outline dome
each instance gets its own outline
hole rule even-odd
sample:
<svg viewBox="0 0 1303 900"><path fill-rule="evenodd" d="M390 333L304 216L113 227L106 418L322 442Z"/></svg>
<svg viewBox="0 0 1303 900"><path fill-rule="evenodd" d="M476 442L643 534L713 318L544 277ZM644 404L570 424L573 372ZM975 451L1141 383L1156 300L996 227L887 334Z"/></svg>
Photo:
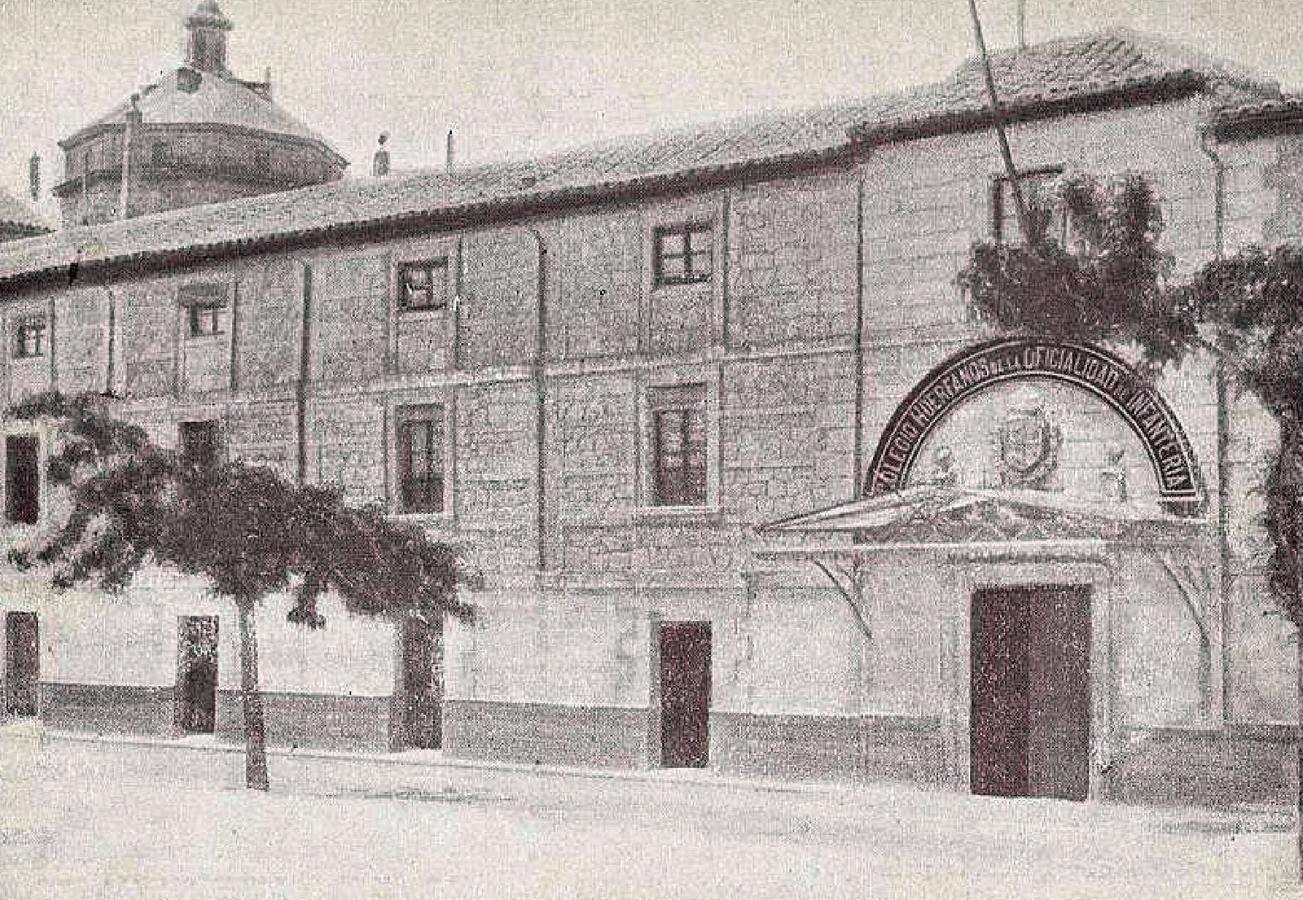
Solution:
<svg viewBox="0 0 1303 900"><path fill-rule="evenodd" d="M58 143L65 153L65 178L52 191L60 200L65 225L74 226L257 195L335 180L343 176L347 163L320 135L273 102L270 79L260 82L241 80L226 65L226 39L233 26L213 0L204 0L186 20L187 61Z"/></svg>

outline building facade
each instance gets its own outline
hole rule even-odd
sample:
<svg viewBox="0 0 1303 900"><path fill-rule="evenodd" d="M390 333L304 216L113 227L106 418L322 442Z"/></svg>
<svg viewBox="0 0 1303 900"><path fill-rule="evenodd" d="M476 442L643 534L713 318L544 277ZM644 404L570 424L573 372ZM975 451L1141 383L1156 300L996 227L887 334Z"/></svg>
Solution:
<svg viewBox="0 0 1303 900"><path fill-rule="evenodd" d="M1273 437L1267 418L1224 386L1210 361L1194 361L1144 385L1122 349L1006 342L973 314L954 279L975 240L1014 239L978 72L970 63L945 82L898 94L526 162L316 187L114 222L0 249L0 325L13 342L0 374L9 401L45 389L103 391L162 443L256 461L293 478L340 484L350 502L375 502L464 549L487 576L475 627L353 619L327 605L324 631L298 630L273 599L260 612L261 663L272 742L372 749L438 745L454 756L617 767L702 765L755 776L900 779L986 793L1203 801L1286 799L1295 728L1293 650L1266 591L1253 488ZM1168 246L1182 272L1247 244L1299 239L1300 107L1266 81L1129 32L1046 43L995 58L1016 162L1046 193L1060 174L1142 172L1160 192ZM177 576L151 572L122 597L50 593L32 576L0 571L8 632L6 705L61 727L146 733L240 732L234 611ZM38 463L53 438L37 423L6 423L6 541L19 544L58 519Z"/></svg>
<svg viewBox="0 0 1303 900"><path fill-rule="evenodd" d="M273 102L270 75L260 83L236 78L227 66L227 34L234 28L213 0L204 0L186 20L187 56L184 64L144 88L103 116L59 142L65 156L64 179L51 189L60 202L64 228L274 192L340 179L348 163L321 137Z"/></svg>

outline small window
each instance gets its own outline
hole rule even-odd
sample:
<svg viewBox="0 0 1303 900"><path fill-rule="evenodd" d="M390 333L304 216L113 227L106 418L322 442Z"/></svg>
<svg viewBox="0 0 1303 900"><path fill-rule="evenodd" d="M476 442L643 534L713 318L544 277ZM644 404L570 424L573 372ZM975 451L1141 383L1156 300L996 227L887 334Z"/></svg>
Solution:
<svg viewBox="0 0 1303 900"><path fill-rule="evenodd" d="M399 303L402 310L421 310L444 309L447 304L448 276L448 260L444 258L438 260L406 263L399 266Z"/></svg>
<svg viewBox="0 0 1303 900"><path fill-rule="evenodd" d="M1067 214L1058 191L1063 172L1059 167L1025 172L1019 176L1019 183L1030 215L1044 224L1046 236L1065 247L1070 229ZM996 179L993 195L993 230L996 242L1017 245L1022 241L1012 184L1008 178L1003 176Z"/></svg>
<svg viewBox="0 0 1303 900"><path fill-rule="evenodd" d="M257 149L254 153L254 168L261 173L268 173L271 167L270 152L266 149Z"/></svg>
<svg viewBox="0 0 1303 900"><path fill-rule="evenodd" d="M165 166L169 164L171 160L170 146L165 142L156 142L152 145L151 152L151 162L153 166Z"/></svg>
<svg viewBox="0 0 1303 900"><path fill-rule="evenodd" d="M179 304L187 310L188 332L190 337L202 337L222 334L225 330L227 308L226 285L219 283L196 283L182 286L178 293Z"/></svg>
<svg viewBox="0 0 1303 900"><path fill-rule="evenodd" d="M7 520L12 523L25 524L37 524L40 510L39 446L37 437L33 435L11 435L6 438L5 504Z"/></svg>
<svg viewBox="0 0 1303 900"><path fill-rule="evenodd" d="M225 318L226 310L224 306L216 305L190 306L189 317L189 332L191 337L202 337L222 334L225 330Z"/></svg>
<svg viewBox="0 0 1303 900"><path fill-rule="evenodd" d="M220 460L219 423L211 420L182 422L179 426L178 445L180 458L183 464L204 470L210 471L216 468Z"/></svg>
<svg viewBox="0 0 1303 900"><path fill-rule="evenodd" d="M703 383L653 389L650 400L653 450L653 498L655 505L672 506L703 506L707 500L708 442L706 416L706 388Z"/></svg>
<svg viewBox="0 0 1303 900"><path fill-rule="evenodd" d="M407 512L443 512L445 499L444 444L444 414L442 406L424 406L402 409L399 414L397 439L401 510Z"/></svg>
<svg viewBox="0 0 1303 900"><path fill-rule="evenodd" d="M706 282L712 277L713 247L711 226L704 224L693 224L656 229L654 237L654 277L656 286Z"/></svg>
<svg viewBox="0 0 1303 900"><path fill-rule="evenodd" d="M14 357L21 359L35 358L44 356L46 352L46 334L47 326L44 318L30 318L22 321L18 324L15 335Z"/></svg>

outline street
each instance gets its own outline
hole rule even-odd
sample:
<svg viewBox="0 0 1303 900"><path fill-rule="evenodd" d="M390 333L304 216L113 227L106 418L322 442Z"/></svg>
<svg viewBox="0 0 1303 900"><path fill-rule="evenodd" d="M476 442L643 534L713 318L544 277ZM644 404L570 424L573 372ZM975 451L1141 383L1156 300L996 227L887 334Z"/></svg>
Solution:
<svg viewBox="0 0 1303 900"><path fill-rule="evenodd" d="M968 797L893 786L747 786L695 771L647 778L617 778L435 764L434 757L412 757L414 764L339 758L271 757L272 792L264 796L242 789L243 756L227 749L82 741L55 735L42 741L11 734L0 742L4 809L0 814L0 898L495 898L1292 897L1292 817L1284 811L1211 812Z"/></svg>

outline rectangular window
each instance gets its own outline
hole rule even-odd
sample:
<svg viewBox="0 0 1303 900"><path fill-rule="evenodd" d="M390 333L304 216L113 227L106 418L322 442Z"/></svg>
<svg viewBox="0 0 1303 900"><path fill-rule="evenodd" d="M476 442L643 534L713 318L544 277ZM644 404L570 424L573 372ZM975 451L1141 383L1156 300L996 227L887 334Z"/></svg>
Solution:
<svg viewBox="0 0 1303 900"><path fill-rule="evenodd" d="M227 311L227 287L221 283L196 283L182 286L178 293L178 303L187 310L188 335L193 338L224 334Z"/></svg>
<svg viewBox="0 0 1303 900"><path fill-rule="evenodd" d="M210 305L212 306L191 306L189 314L189 333L191 337L202 337L223 334L225 329L225 315L226 311L224 306Z"/></svg>
<svg viewBox="0 0 1303 900"><path fill-rule="evenodd" d="M32 318L21 321L18 325L15 334L14 357L22 359L41 357L46 354L46 334L47 326L44 318Z"/></svg>
<svg viewBox="0 0 1303 900"><path fill-rule="evenodd" d="M265 149L257 149L254 153L254 166L257 171L262 173L266 173L270 171L270 152Z"/></svg>
<svg viewBox="0 0 1303 900"><path fill-rule="evenodd" d="M708 442L706 416L706 388L704 383L652 389L651 398L651 416L653 451L653 498L655 505L674 506L702 506L707 502Z"/></svg>
<svg viewBox="0 0 1303 900"><path fill-rule="evenodd" d="M6 438L6 462L5 483L6 517L9 522L21 524L37 524L40 510L39 444L36 435L11 435Z"/></svg>
<svg viewBox="0 0 1303 900"><path fill-rule="evenodd" d="M160 167L168 165L170 161L170 149L168 144L164 142L155 142L151 148L151 165Z"/></svg>
<svg viewBox="0 0 1303 900"><path fill-rule="evenodd" d="M1063 169L1055 167L1024 172L1018 178L1029 214L1035 220L1043 223L1047 237L1065 246L1069 235L1068 218L1058 191ZM996 242L1014 245L1023 243L1012 184L1008 178L1003 176L996 179L993 195L993 231Z"/></svg>
<svg viewBox="0 0 1303 900"><path fill-rule="evenodd" d="M200 469L211 470L217 467L220 460L219 454L220 446L219 423L211 420L182 422L179 426L178 443L180 457L183 463Z"/></svg>
<svg viewBox="0 0 1303 900"><path fill-rule="evenodd" d="M404 310L427 310L442 309L446 307L448 298L448 260L445 258L436 260L400 264L398 272L399 300L400 308Z"/></svg>
<svg viewBox="0 0 1303 900"><path fill-rule="evenodd" d="M713 255L712 230L709 224L690 224L655 229L654 238L654 280L656 286L696 283L708 281L712 277Z"/></svg>
<svg viewBox="0 0 1303 900"><path fill-rule="evenodd" d="M423 406L402 409L398 418L397 436L400 500L403 512L443 512L445 502L444 413L442 406Z"/></svg>

